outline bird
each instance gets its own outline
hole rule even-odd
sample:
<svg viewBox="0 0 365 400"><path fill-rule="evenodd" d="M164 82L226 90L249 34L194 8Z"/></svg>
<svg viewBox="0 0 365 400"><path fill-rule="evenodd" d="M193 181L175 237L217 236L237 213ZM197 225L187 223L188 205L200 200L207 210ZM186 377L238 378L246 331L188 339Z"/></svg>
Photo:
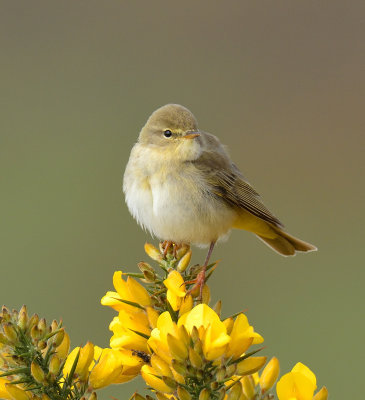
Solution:
<svg viewBox="0 0 365 400"><path fill-rule="evenodd" d="M132 148L123 179L123 189L127 206L131 214L143 228L162 241L178 245L191 244L209 248L201 273L197 278L197 283L201 289L205 279L205 272L216 242L227 237L232 229L242 229L253 233L273 250L284 256L292 256L299 252L308 252L318 250L315 246L291 235L284 230L284 226L274 214L266 208L257 192L247 181L231 159L226 149L217 137L198 128L197 120L191 111L179 104L168 104L159 108L152 113L141 130L137 142Z"/></svg>

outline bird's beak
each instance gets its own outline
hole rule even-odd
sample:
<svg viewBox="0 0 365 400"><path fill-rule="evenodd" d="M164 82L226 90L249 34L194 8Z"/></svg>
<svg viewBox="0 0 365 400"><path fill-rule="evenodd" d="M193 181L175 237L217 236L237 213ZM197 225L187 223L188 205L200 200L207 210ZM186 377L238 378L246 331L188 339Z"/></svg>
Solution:
<svg viewBox="0 0 365 400"><path fill-rule="evenodd" d="M181 137L184 139L193 139L200 136L200 133L191 131L189 133Z"/></svg>

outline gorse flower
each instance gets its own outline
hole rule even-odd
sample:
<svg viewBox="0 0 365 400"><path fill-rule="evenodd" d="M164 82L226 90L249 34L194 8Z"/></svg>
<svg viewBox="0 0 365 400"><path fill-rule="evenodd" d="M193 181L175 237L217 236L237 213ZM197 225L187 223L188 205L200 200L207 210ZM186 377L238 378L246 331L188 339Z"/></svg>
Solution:
<svg viewBox="0 0 365 400"><path fill-rule="evenodd" d="M174 270L169 273L167 278L163 282L167 289L166 297L173 310L177 311L181 309L181 313L187 312L192 308L193 304L193 300L191 294L187 294L185 282L183 278L179 272Z"/></svg>
<svg viewBox="0 0 365 400"><path fill-rule="evenodd" d="M317 387L316 381L316 377L312 371L305 365L299 362L295 365L291 371L283 376L282 377L277 384L277 393L279 400L326 400L328 396L327 388L323 387L314 397L314 393Z"/></svg>
<svg viewBox="0 0 365 400"><path fill-rule="evenodd" d="M189 246L179 246L161 243L159 249L150 244L145 244L145 251L158 266L157 270L145 261L138 264L140 273L115 272L113 278L114 291L109 291L101 298L101 304L113 308L117 313L108 327L112 332L109 348L101 348L88 341L84 347L76 347L70 353L70 337L64 330L61 322L54 321L48 326L45 320L35 315L29 317L25 306L18 312L3 307L0 317L0 398L8 400L97 400L95 391L112 384L121 384L141 375L152 394L143 396L135 392L129 400L269 400L275 398L274 389L280 368L278 359L274 356L266 365L266 357L256 353L263 349L256 347L265 340L253 327L244 313L238 313L231 317L222 318L220 300L212 309L209 305L211 291L205 282L201 299L195 284L202 267L198 265L189 266L192 254ZM292 371L282 376L276 386L277 400L327 400L328 393L325 387L316 393L316 377L305 364L297 363ZM207 267L206 281L210 277L217 265L213 263Z"/></svg>
<svg viewBox="0 0 365 400"><path fill-rule="evenodd" d="M262 337L254 332L247 323L247 318L241 313L232 324L227 324L231 328L229 333L226 326L213 309L204 304L200 304L179 318L176 324L172 319L170 313L166 312L160 315L157 322L157 326L152 332L148 344L152 351L151 363L142 367L141 373L147 384L157 391L169 394L175 392L179 386L188 392L191 398L197 398L204 389L211 399L220 398L226 391L225 381L235 376L241 376L253 373L261 368L266 362L266 357L248 357L243 354L253 342L254 336L259 343L263 341ZM242 335L237 334L237 330L243 326L247 328Z"/></svg>
<svg viewBox="0 0 365 400"><path fill-rule="evenodd" d="M123 310L129 312L134 312L137 304L141 307L150 306L152 303L149 293L144 287L131 277L124 273L128 279L124 280L122 271L116 271L113 276L113 285L117 292L109 291L101 300L101 304L111 307L117 311Z"/></svg>

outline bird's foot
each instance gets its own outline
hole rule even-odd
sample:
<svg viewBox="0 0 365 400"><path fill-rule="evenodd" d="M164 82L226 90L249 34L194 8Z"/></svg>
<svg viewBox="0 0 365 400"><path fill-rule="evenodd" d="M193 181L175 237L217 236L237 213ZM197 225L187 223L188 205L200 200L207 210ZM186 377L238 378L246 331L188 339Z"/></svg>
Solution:
<svg viewBox="0 0 365 400"><path fill-rule="evenodd" d="M199 290L199 299L198 297L199 302L202 302L203 296L203 289L205 284L206 276L206 267L204 266L202 270L198 274L194 280L188 281L184 283L186 284L190 284L194 283L193 287L187 291L186 295L194 293L198 288Z"/></svg>
<svg viewBox="0 0 365 400"><path fill-rule="evenodd" d="M173 246L173 242L171 241L166 240L161 243L161 247L163 250L163 258L166 258L168 252L171 246Z"/></svg>
<svg viewBox="0 0 365 400"><path fill-rule="evenodd" d="M177 259L177 251L183 246L178 244L177 244L172 241L169 241L167 240L160 243L161 247L163 256L165 259L170 249L172 248L172 253L174 258Z"/></svg>

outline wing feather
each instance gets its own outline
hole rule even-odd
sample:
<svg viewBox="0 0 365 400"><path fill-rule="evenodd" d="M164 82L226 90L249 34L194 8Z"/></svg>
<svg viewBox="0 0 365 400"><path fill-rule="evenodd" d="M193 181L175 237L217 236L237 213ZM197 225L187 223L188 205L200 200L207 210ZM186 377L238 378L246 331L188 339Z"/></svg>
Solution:
<svg viewBox="0 0 365 400"><path fill-rule="evenodd" d="M209 151L204 151L198 159L193 162L196 168L202 171L207 182L211 187L213 193L227 203L236 207L245 209L254 215L278 227L283 227L283 225L264 205L261 200L260 196L244 178L238 169L230 160L226 155L221 152Z"/></svg>

